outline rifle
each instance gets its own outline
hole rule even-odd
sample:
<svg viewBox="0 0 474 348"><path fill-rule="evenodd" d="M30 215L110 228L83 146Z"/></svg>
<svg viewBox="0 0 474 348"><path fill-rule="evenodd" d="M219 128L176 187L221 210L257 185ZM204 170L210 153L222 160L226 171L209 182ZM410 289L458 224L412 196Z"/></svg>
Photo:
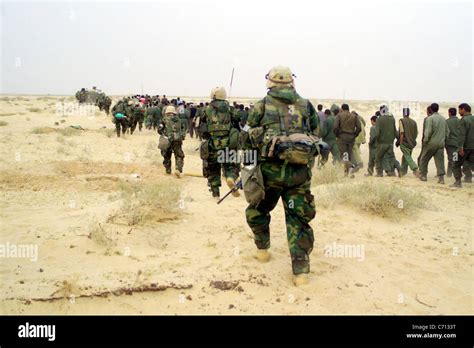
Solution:
<svg viewBox="0 0 474 348"><path fill-rule="evenodd" d="M240 189L242 189L242 180L239 180L232 189L223 196L217 203L218 204L219 204L224 200L231 194L234 192L235 192Z"/></svg>

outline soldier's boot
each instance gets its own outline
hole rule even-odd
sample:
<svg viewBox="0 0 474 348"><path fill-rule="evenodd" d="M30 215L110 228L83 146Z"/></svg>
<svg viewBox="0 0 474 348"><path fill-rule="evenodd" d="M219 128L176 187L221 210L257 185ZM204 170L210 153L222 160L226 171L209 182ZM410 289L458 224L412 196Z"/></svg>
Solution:
<svg viewBox="0 0 474 348"><path fill-rule="evenodd" d="M176 172L175 170L175 176L179 179L183 178L184 176L182 172L177 170Z"/></svg>
<svg viewBox="0 0 474 348"><path fill-rule="evenodd" d="M460 178L455 179L455 182L451 185L450 186L450 187L455 188L462 188L462 183Z"/></svg>
<svg viewBox="0 0 474 348"><path fill-rule="evenodd" d="M211 190L213 199L214 198L219 199L220 197L220 192L219 187L212 187Z"/></svg>
<svg viewBox="0 0 474 348"><path fill-rule="evenodd" d="M166 168L166 173L167 175L171 175L171 168Z"/></svg>
<svg viewBox="0 0 474 348"><path fill-rule="evenodd" d="M419 169L415 169L417 170L414 170L413 174L414 174L416 178L420 178L421 173L420 173Z"/></svg>
<svg viewBox="0 0 474 348"><path fill-rule="evenodd" d="M263 263L265 263L269 261L271 257L271 255L268 251L268 249L258 249L256 253L255 258L259 261Z"/></svg>
<svg viewBox="0 0 474 348"><path fill-rule="evenodd" d="M421 173L420 178L420 180L423 181L425 181L426 183L427 179L426 175L422 175Z"/></svg>
<svg viewBox="0 0 474 348"><path fill-rule="evenodd" d="M293 278L293 281L294 285L298 287L299 286L305 285L309 283L309 278L307 273L302 273L297 275L296 274Z"/></svg>
<svg viewBox="0 0 474 348"><path fill-rule="evenodd" d="M227 185L231 191L234 188L235 184L235 183L234 179L230 178L226 178L226 181ZM232 193L232 195L235 197L239 197L240 195L239 191L237 190Z"/></svg>
<svg viewBox="0 0 474 348"><path fill-rule="evenodd" d="M438 184L445 184L444 177L444 175L440 175L438 178Z"/></svg>

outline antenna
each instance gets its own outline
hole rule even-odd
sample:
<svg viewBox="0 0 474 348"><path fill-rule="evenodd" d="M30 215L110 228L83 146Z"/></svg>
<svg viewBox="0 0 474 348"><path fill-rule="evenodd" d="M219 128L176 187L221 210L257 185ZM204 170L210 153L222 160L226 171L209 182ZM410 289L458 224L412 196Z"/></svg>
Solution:
<svg viewBox="0 0 474 348"><path fill-rule="evenodd" d="M229 94L229 98L228 98L230 101L231 95L232 87L234 75L234 71L235 69L233 66L232 71L230 83Z"/></svg>

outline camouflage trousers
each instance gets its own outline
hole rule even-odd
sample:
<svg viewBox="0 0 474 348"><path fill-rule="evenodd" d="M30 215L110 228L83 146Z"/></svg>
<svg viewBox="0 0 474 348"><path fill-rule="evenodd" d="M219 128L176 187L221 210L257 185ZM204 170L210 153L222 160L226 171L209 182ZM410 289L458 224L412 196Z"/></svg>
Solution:
<svg viewBox="0 0 474 348"><path fill-rule="evenodd" d="M117 137L120 137L120 132L122 129L122 134L125 134L126 131L128 126L127 120L123 118L121 119L114 118L115 120L115 124Z"/></svg>
<svg viewBox="0 0 474 348"><path fill-rule="evenodd" d="M373 175L374 171L376 156L376 147L369 147L369 157L367 170L367 174L371 176Z"/></svg>
<svg viewBox="0 0 474 348"><path fill-rule="evenodd" d="M206 161L205 167L203 169L204 175L208 181L208 186L215 189L221 187L221 171L225 178L231 178L235 180L237 179L239 175L240 163L220 163L218 160L218 154L213 152L209 154L209 157Z"/></svg>
<svg viewBox="0 0 474 348"><path fill-rule="evenodd" d="M178 141L174 140L176 141L171 141L170 146L165 150L161 150L161 153L164 159L163 164L165 168L167 173L171 173L171 159L173 152L175 159L175 167L177 171L182 172L183 170L184 161L185 155L182 149L182 141Z"/></svg>
<svg viewBox="0 0 474 348"><path fill-rule="evenodd" d="M310 191L311 173L308 166L287 164L286 166L279 162L264 162L261 167L265 186L265 198L256 206L247 206L246 215L247 222L254 234L254 240L258 249L268 249L270 245L270 213L275 207L281 197L284 206L285 214L287 238L291 257L293 274L309 273L310 269L309 256L313 248L314 240L313 231L309 223L316 216L316 210L313 196Z"/></svg>

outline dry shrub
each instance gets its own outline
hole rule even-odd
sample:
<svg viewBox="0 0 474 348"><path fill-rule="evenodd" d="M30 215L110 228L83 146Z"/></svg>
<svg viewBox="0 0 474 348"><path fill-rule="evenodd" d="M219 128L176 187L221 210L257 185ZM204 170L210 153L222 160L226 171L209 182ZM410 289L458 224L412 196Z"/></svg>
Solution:
<svg viewBox="0 0 474 348"><path fill-rule="evenodd" d="M326 163L321 169L314 169L313 172L312 184L315 186L320 185L329 184L341 181L344 177L344 166L341 164L336 164L334 165L330 163Z"/></svg>
<svg viewBox="0 0 474 348"><path fill-rule="evenodd" d="M42 112L42 109L34 107L32 108L28 108L26 109L30 112L36 112L34 113L38 112Z"/></svg>
<svg viewBox="0 0 474 348"><path fill-rule="evenodd" d="M360 182L348 181L337 184L333 184L325 186L319 186L316 190L316 194L319 204L329 207L339 204L351 207L385 218L395 218L404 215L412 214L421 208L427 208L428 204L423 194L412 189L407 189L399 185L387 182L377 181L371 179Z"/></svg>
<svg viewBox="0 0 474 348"><path fill-rule="evenodd" d="M110 217L109 221L115 222L119 221L128 225L141 225L149 223L157 223L169 220L173 220L177 219L180 213L179 205L180 189L177 185L173 185L169 179L164 181L148 182L147 183L141 182L134 183L126 182L121 182L120 189L122 194L123 204L119 213Z"/></svg>
<svg viewBox="0 0 474 348"><path fill-rule="evenodd" d="M0 126L4 126L8 125L8 122L2 121L0 121Z"/></svg>
<svg viewBox="0 0 474 348"><path fill-rule="evenodd" d="M14 113L0 113L0 116L13 116L16 114Z"/></svg>
<svg viewBox="0 0 474 348"><path fill-rule="evenodd" d="M64 136L73 136L82 135L80 134L84 131L69 127L67 128L57 129L56 131L60 134Z"/></svg>
<svg viewBox="0 0 474 348"><path fill-rule="evenodd" d="M56 129L49 127L35 127L32 131L32 133L37 134L47 134L56 132Z"/></svg>
<svg viewBox="0 0 474 348"><path fill-rule="evenodd" d="M91 222L89 226L89 238L91 239L98 244L107 247L111 247L116 245L116 242L111 236L112 233L105 228L104 225L99 222L94 218Z"/></svg>

